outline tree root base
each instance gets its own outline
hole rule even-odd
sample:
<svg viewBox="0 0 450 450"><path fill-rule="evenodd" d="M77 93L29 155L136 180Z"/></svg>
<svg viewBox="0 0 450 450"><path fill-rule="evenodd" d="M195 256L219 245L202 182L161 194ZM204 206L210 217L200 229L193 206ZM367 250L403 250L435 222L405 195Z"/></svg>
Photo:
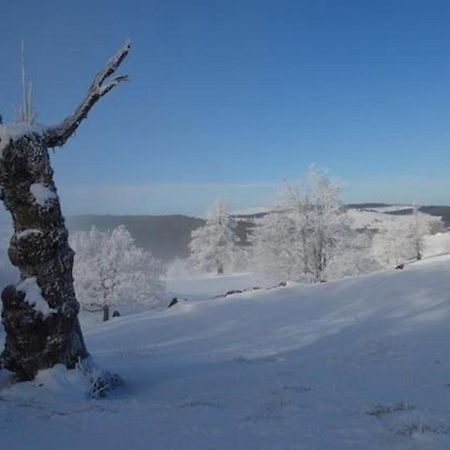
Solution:
<svg viewBox="0 0 450 450"><path fill-rule="evenodd" d="M117 389L125 385L123 380L119 375L99 368L93 361L92 357L89 356L78 363L77 367L87 379L90 387L88 395L91 398L97 399L106 397L108 393Z"/></svg>

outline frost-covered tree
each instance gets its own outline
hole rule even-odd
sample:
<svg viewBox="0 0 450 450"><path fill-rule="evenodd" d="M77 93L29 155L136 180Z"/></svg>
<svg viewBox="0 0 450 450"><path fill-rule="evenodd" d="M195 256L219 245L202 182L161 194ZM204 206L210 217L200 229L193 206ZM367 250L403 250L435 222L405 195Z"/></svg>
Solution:
<svg viewBox="0 0 450 450"><path fill-rule="evenodd" d="M315 282L320 281L325 281L327 269L332 258L339 252L349 233L350 223L340 199L340 186L327 175L325 170L313 165L299 186L299 194L295 193L295 188L290 188L293 205L298 208L301 238L304 243L305 260L305 277Z"/></svg>
<svg viewBox="0 0 450 450"><path fill-rule="evenodd" d="M401 230L401 226L378 232L373 239L373 249L372 249L374 256L381 265L385 267L391 266L395 266L408 260L411 258L410 246L406 234L406 229Z"/></svg>
<svg viewBox="0 0 450 450"><path fill-rule="evenodd" d="M103 321L109 320L111 307L127 303L144 305L148 307L156 307L161 306L164 287L161 277L163 273L162 264L152 256L150 251L136 247L130 234L124 226L119 226L113 230L102 232L93 227L90 231L80 231L73 234L70 241L71 245L75 252L74 276L76 294L84 309L92 312L103 311Z"/></svg>
<svg viewBox="0 0 450 450"><path fill-rule="evenodd" d="M235 248L238 239L235 233L235 225L229 214L225 202L221 200L216 200L207 215L207 220L205 225L193 231L191 235L190 250L191 253L190 260L195 271L200 272L215 272L221 275L227 267L231 265L234 256Z"/></svg>
<svg viewBox="0 0 450 450"><path fill-rule="evenodd" d="M343 239L339 243L339 249L335 251L328 264L327 273L327 278L330 280L359 275L372 272L381 269L381 266L371 253L372 237L369 233L362 231L351 229L343 235Z"/></svg>
<svg viewBox="0 0 450 450"><path fill-rule="evenodd" d="M340 191L338 184L330 179L324 170L312 165L307 174L300 183L286 183L282 201L273 212L264 218L255 229L252 239L258 266L263 267L265 272L274 275L279 279L300 280L308 282L325 281L331 260L335 261L338 254L343 251L344 242L350 242L347 238L350 232L350 222L342 205L339 197Z"/></svg>
<svg viewBox="0 0 450 450"><path fill-rule="evenodd" d="M275 206L273 211L258 220L250 238L252 244L254 263L256 271L265 274L265 277L272 281L299 280L302 276L304 269L304 264L302 243L298 238L298 229L295 214L287 211L285 207L281 207Z"/></svg>
<svg viewBox="0 0 450 450"><path fill-rule="evenodd" d="M313 165L300 183L288 183L285 191L286 205L294 218L295 226L295 243L298 255L297 257L301 262L303 272L301 278L305 281L317 282L326 280L330 261L335 258L338 252L341 252L350 230L350 223L340 199L340 186L327 176L325 170Z"/></svg>
<svg viewBox="0 0 450 450"><path fill-rule="evenodd" d="M433 233L433 229L438 229L441 225L441 219L436 217L432 217L426 214L419 212L417 207L413 207L412 214L407 216L400 216L396 222L391 223L387 229L380 230L374 237L373 242L373 253L379 262L384 266L389 266L401 264L415 259L420 260L423 256L424 239L427 234Z"/></svg>
<svg viewBox="0 0 450 450"><path fill-rule="evenodd" d="M12 263L20 272L19 283L5 287L2 293L2 319L6 334L5 347L0 358L0 367L15 372L17 379L33 379L38 371L61 363L72 369L78 364L95 379L95 389L102 391L116 383L117 378L94 370L85 345L78 319L79 305L76 298L73 283L73 252L68 243L68 234L62 214L50 162L49 149L63 146L74 133L96 102L127 77L119 76L111 78L129 52L131 43L127 42L96 75L84 99L72 114L56 126L42 127L35 123L35 114L31 104L31 89L26 90L20 114L21 122L0 125L0 198L12 216L14 231L8 253Z"/></svg>
<svg viewBox="0 0 450 450"><path fill-rule="evenodd" d="M422 259L423 255L424 237L431 232L431 225L430 221L426 219L425 215L419 212L418 208L415 205L413 209L412 218L409 227L408 233L411 244L413 249L414 257L418 260Z"/></svg>

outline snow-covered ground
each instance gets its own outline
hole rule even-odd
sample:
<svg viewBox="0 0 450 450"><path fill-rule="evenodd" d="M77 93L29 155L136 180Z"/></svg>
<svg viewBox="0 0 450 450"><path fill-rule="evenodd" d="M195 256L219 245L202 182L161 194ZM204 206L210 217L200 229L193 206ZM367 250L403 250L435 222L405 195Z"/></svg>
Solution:
<svg viewBox="0 0 450 450"><path fill-rule="evenodd" d="M450 257L442 257L411 265L402 271L387 271L352 279L312 286L292 285L282 288L254 291L222 298L184 303L162 312L131 315L85 330L88 346L100 365L121 374L127 384L123 389L102 400L85 399L77 374L60 368L41 373L34 382L5 387L0 392L0 448L5 450L42 449L227 449L449 449L450 434ZM205 291L204 278L191 282L191 298L195 297L195 284L201 299ZM227 281L229 289L237 288L230 276Z"/></svg>
<svg viewBox="0 0 450 450"><path fill-rule="evenodd" d="M378 206L374 207L370 207L360 208L360 210L363 209L366 211L370 211L384 213L390 213L404 210L413 207L413 205L404 204L400 204L398 205Z"/></svg>
<svg viewBox="0 0 450 450"><path fill-rule="evenodd" d="M242 290L251 289L257 287L270 287L271 282L266 282L259 277L250 272L248 273L226 274L220 276L209 274L199 276L171 278L165 280L167 293L170 297L174 297L191 300L200 300L211 299L215 297L223 295L232 290Z"/></svg>
<svg viewBox="0 0 450 450"><path fill-rule="evenodd" d="M0 374L0 450L37 449L187 449L449 449L450 434L450 256L435 256L450 253L450 236L448 232L425 237L424 260L408 265L404 271L389 270L367 276L312 286L290 284L284 288L251 290L254 286L267 287L268 283L251 273L217 276L175 277L166 279L167 296L190 299L168 310L129 315L101 325L88 314L82 315L87 344L99 365L119 373L125 380L126 386L102 401L86 398L87 386L79 373L60 367L40 373L35 382L6 386L6 376ZM384 232L406 225L412 216L393 216L380 211L350 210L356 228L374 229ZM0 228L0 283L16 279L15 271L4 261L10 231L7 225ZM228 291L245 289L250 291L219 298ZM3 345L4 335L0 325L0 349Z"/></svg>

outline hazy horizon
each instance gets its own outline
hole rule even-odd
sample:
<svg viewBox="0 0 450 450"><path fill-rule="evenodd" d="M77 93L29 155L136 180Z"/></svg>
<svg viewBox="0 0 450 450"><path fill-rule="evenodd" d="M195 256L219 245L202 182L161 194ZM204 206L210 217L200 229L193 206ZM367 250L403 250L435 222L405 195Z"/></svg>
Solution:
<svg viewBox="0 0 450 450"><path fill-rule="evenodd" d="M97 187L93 190L88 187L73 189L63 186L58 190L61 197L63 213L66 217L81 215L110 215L114 216L127 215L184 215L194 217L204 218L215 199L220 198L225 200L231 212L236 212L273 206L279 201L282 183L253 186L238 186L232 185L226 186L217 184L208 186L207 190L203 185L173 185L122 187ZM450 206L450 202L438 201L420 201L416 198L407 200L403 198L393 199L386 196L352 196L345 195L345 189L342 198L344 204L375 203L394 205L441 206ZM9 213L0 204L0 219L10 220ZM238 199L223 194L236 192L236 190L245 193ZM255 194L255 189L259 191L261 201L252 203L251 199L258 198ZM185 196L190 196L192 200L184 203ZM450 182L446 190L450 192ZM128 205L125 209L122 204Z"/></svg>

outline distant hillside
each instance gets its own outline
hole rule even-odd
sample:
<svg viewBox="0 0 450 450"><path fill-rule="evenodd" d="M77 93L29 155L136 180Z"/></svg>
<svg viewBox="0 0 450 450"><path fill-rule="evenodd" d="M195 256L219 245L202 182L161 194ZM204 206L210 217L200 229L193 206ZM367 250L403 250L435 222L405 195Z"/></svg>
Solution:
<svg viewBox="0 0 450 450"><path fill-rule="evenodd" d="M444 224L446 228L450 227L450 206L423 206L418 208L420 212L433 216L441 217ZM385 214L396 215L409 215L413 214L413 207L405 207L404 209L400 209L391 211L386 211Z"/></svg>
<svg viewBox="0 0 450 450"><path fill-rule="evenodd" d="M420 206L418 211L428 214L432 216L437 216L441 217L445 227L450 227L450 206ZM386 208L394 205L387 204L383 203L361 203L357 204L350 204L346 205L346 208L351 209L369 209ZM398 208L400 209L389 211L384 211L384 213L394 215L407 215L412 214L413 210L411 206L405 205L404 209Z"/></svg>
<svg viewBox="0 0 450 450"><path fill-rule="evenodd" d="M375 208L388 207L392 205L384 203L379 203L369 202L367 203L359 203L349 204L345 205L346 208L351 209L370 209Z"/></svg>
<svg viewBox="0 0 450 450"><path fill-rule="evenodd" d="M157 216L145 215L133 216L125 215L121 216L111 215L81 215L68 217L67 224L70 231L89 230L93 225L101 231L110 230L120 225L125 225L135 240L137 246L151 250L154 256L165 262L171 260L176 257L185 258L189 255L189 244L192 231L205 224L205 220L198 218L181 215L171 215ZM249 221L241 220L237 222L237 233L242 245L248 245L247 237L253 224Z"/></svg>
<svg viewBox="0 0 450 450"><path fill-rule="evenodd" d="M139 216L85 215L80 216L72 216L68 218L67 224L70 231L87 230L94 226L102 231L110 230L120 225L125 225L135 240L137 246L151 250L154 256L163 261L168 261L176 257L184 258L188 256L188 245L190 241L191 232L206 222L202 219L180 215L154 216Z"/></svg>
<svg viewBox="0 0 450 450"><path fill-rule="evenodd" d="M450 227L450 206L423 206L418 209L422 212L434 216L440 216L446 227Z"/></svg>

